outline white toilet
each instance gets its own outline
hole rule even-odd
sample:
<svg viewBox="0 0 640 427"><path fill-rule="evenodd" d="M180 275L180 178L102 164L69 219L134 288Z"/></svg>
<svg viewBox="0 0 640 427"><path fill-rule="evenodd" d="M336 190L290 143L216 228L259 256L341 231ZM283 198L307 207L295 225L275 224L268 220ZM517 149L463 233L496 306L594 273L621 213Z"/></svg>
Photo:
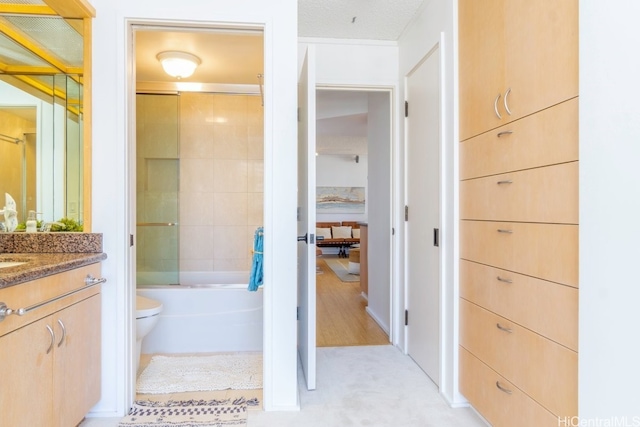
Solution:
<svg viewBox="0 0 640 427"><path fill-rule="evenodd" d="M136 373L139 366L140 360L142 340L153 328L156 324L159 318L159 315L163 308L163 304L159 301L137 295L136 300Z"/></svg>

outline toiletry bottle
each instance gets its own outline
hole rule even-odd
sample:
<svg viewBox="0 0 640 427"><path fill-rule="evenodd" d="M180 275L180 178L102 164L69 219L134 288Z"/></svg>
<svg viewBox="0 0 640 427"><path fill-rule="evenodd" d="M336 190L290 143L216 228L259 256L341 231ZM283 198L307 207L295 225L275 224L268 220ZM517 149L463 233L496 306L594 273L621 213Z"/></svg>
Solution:
<svg viewBox="0 0 640 427"><path fill-rule="evenodd" d="M37 225L36 212L32 210L31 209L28 213L28 217L26 223L26 232L30 233L37 232Z"/></svg>

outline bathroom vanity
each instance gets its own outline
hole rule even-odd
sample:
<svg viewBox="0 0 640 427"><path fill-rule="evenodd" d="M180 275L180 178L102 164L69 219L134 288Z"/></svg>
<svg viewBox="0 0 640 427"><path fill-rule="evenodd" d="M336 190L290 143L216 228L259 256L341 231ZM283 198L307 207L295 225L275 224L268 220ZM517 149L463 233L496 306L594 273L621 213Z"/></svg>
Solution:
<svg viewBox="0 0 640 427"><path fill-rule="evenodd" d="M5 253L0 254L0 411L3 425L20 426L56 426L65 427L78 425L90 409L100 399L101 353L101 305L100 296L102 279L100 262L107 256L100 252L58 253Z"/></svg>

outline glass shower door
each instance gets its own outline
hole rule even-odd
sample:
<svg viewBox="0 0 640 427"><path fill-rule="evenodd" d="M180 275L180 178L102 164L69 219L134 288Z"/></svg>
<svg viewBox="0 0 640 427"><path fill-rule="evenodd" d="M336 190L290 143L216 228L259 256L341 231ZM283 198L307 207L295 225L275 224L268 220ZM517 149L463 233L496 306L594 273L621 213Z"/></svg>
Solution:
<svg viewBox="0 0 640 427"><path fill-rule="evenodd" d="M179 285L179 147L178 120L178 95L160 95L138 94L136 98L137 124L137 241L136 245L137 263L137 285Z"/></svg>

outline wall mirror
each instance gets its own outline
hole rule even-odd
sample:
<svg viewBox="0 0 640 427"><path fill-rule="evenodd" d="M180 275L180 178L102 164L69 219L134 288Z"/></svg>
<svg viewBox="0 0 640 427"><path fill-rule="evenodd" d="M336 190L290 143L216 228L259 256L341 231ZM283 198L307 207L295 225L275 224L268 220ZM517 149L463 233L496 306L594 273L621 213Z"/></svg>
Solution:
<svg viewBox="0 0 640 427"><path fill-rule="evenodd" d="M65 217L85 224L84 231L90 231L90 170L86 165L90 164L90 91L85 86L89 79L91 19L96 13L88 3L77 0L30 0L25 4L0 0L0 208L5 205L5 193L9 193L16 202L19 222L25 222L29 209L38 212L38 220L55 221Z"/></svg>

